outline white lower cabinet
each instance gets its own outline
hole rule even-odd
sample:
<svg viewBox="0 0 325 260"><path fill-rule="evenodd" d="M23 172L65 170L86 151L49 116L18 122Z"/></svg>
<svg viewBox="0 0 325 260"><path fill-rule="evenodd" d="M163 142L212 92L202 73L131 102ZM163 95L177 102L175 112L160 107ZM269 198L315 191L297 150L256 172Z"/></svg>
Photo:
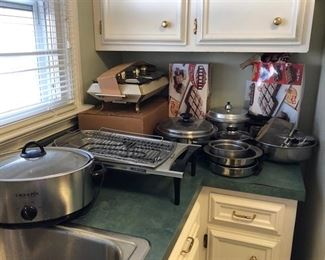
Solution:
<svg viewBox="0 0 325 260"><path fill-rule="evenodd" d="M232 232L228 230L221 230L210 228L208 228L208 236L209 238L207 259L234 260L279 260L279 250L278 246L279 242L273 239L268 240L265 238L251 236L247 234L238 232Z"/></svg>
<svg viewBox="0 0 325 260"><path fill-rule="evenodd" d="M203 226L201 223L201 211L200 202L196 201L191 212L177 241L168 259L171 260L192 260L203 259L202 250L203 252L202 240L203 234L202 236L203 229L202 231Z"/></svg>
<svg viewBox="0 0 325 260"><path fill-rule="evenodd" d="M273 197L233 191L207 187L203 187L169 258L171 260L177 259L214 260L290 260L297 205L297 201Z"/></svg>

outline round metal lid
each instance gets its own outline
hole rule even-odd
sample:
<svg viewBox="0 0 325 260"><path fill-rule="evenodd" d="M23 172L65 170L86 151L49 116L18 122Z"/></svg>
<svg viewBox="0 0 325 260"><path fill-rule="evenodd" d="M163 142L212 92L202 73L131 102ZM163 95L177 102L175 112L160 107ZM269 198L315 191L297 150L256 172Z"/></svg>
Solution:
<svg viewBox="0 0 325 260"><path fill-rule="evenodd" d="M52 147L44 149L43 147L34 142L26 144L21 153L12 153L0 158L0 181L12 181L25 180L42 179L67 174L85 167L88 163L94 159L91 153L83 150L71 148ZM30 147L36 144L37 147Z"/></svg>
<svg viewBox="0 0 325 260"><path fill-rule="evenodd" d="M192 119L191 116L185 116L185 118L183 114L183 118L170 118L158 124L157 129L158 132L167 137L176 138L184 138L188 139L205 138L209 137L215 133L215 127L211 123L204 119Z"/></svg>
<svg viewBox="0 0 325 260"><path fill-rule="evenodd" d="M207 116L210 120L218 122L234 123L238 123L247 121L249 119L247 115L248 111L245 109L237 107L233 107L230 102L226 102L228 103L223 107L219 107L211 109L208 111Z"/></svg>
<svg viewBox="0 0 325 260"><path fill-rule="evenodd" d="M234 127L227 127L227 129L223 131L218 131L217 135L218 139L225 139L238 140L245 141L243 140L248 140L252 138L249 134L248 132L244 131L238 130L238 128Z"/></svg>

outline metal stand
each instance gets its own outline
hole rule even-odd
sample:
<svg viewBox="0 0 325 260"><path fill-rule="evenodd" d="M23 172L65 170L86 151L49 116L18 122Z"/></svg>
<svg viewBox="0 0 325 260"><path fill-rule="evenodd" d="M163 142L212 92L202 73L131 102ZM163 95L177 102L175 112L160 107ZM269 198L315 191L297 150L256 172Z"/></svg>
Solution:
<svg viewBox="0 0 325 260"><path fill-rule="evenodd" d="M181 179L179 178L173 178L174 184L174 203L175 205L179 205L180 203L180 189Z"/></svg>

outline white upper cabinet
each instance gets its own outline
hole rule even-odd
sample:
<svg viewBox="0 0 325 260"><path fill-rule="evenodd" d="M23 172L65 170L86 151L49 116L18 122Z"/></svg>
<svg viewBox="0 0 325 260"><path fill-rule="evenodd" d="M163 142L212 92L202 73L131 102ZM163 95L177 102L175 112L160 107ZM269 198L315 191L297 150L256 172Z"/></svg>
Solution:
<svg viewBox="0 0 325 260"><path fill-rule="evenodd" d="M239 47L244 51L254 50L269 51L291 51L304 52L308 52L313 13L313 1L307 0L199 0L197 3L197 19L198 27L196 43L199 45L222 46L228 50Z"/></svg>
<svg viewBox="0 0 325 260"><path fill-rule="evenodd" d="M94 8L95 30L96 50L143 51L193 51L216 52L220 51L237 52L308 52L314 8L314 0L164 0L93 0Z"/></svg>
<svg viewBox="0 0 325 260"><path fill-rule="evenodd" d="M124 44L131 44L137 46L156 45L186 45L188 1L180 0L94 0L95 14L95 23L99 24L100 39L97 43L97 49L105 49L105 47L115 49Z"/></svg>

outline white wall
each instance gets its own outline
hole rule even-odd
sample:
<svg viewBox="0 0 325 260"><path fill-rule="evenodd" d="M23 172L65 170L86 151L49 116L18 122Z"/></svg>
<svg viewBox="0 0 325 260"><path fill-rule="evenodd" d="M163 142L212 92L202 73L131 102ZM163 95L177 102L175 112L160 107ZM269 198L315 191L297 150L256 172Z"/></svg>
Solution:
<svg viewBox="0 0 325 260"><path fill-rule="evenodd" d="M323 58L322 65L322 69L318 94L315 118L314 131L315 136L317 136L319 143L318 151L312 161L310 161L308 169L305 174L305 178L307 195L307 199L305 205L303 206L302 219L302 225L300 228L300 239L299 243L301 248L303 248L302 255L305 257L302 259L315 260L325 260L325 180L325 43L324 45Z"/></svg>

